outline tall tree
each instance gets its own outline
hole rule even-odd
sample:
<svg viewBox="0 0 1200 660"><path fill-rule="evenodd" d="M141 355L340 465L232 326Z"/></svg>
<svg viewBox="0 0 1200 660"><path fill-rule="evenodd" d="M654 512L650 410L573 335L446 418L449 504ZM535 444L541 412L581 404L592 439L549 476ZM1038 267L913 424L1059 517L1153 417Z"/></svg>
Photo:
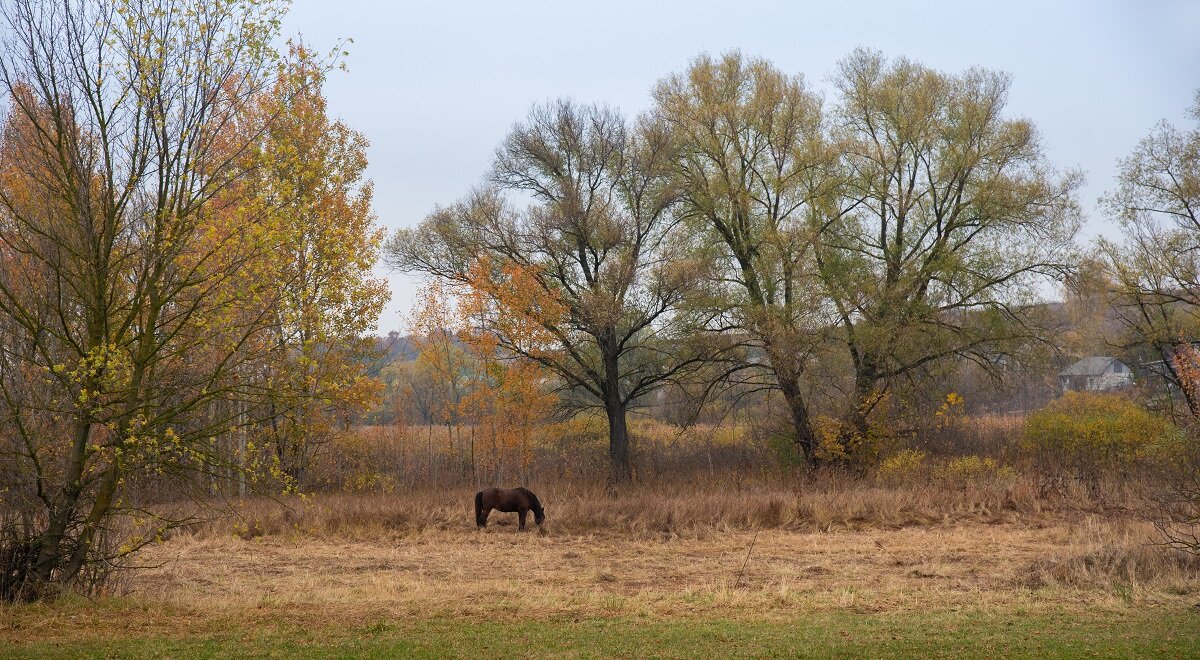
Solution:
<svg viewBox="0 0 1200 660"><path fill-rule="evenodd" d="M1082 179L1078 173L1057 174L1048 164L1032 122L1004 116L1010 77L976 68L959 75L944 74L903 58L889 62L877 52L857 50L841 63L835 83L840 95L833 134L843 156L833 213L821 228L816 261L824 292L831 300L854 370L853 421L862 433L871 407L899 380L910 380L948 359L967 359L989 368L1038 335L1039 329L1026 312L1046 278L1060 277L1072 262L1073 240L1080 219L1075 192Z"/></svg>
<svg viewBox="0 0 1200 660"><path fill-rule="evenodd" d="M364 136L329 116L323 90L329 66L304 46L294 44L273 88L261 96L242 120L246 131L262 133L256 140L252 134L243 166L246 173L219 197L224 213L256 219L254 240L273 249L268 278L275 303L271 313L274 353L263 383L267 392L276 398L270 420L261 430L283 469L303 488L309 464L327 443L345 430L349 419L371 406L378 395L378 381L367 376L365 366L377 352L369 337L389 296L385 281L371 275L384 237L371 209L373 184L365 178L367 141Z"/></svg>
<svg viewBox="0 0 1200 660"><path fill-rule="evenodd" d="M1 7L0 90L8 107L0 159L0 263L0 322L10 334L0 339L0 460L17 479L3 494L2 517L19 510L26 523L5 539L19 564L8 567L4 598L37 598L155 537L153 527L120 542L120 516L138 511L127 484L213 468L223 460L211 441L239 423L214 402L257 400L258 392L239 378L266 349L273 292L260 277L267 249L250 237L253 220L216 214L212 203L242 172L238 164L251 143L230 131L243 109L271 86L278 58L271 47L284 8L275 2L180 0L5 0Z"/></svg>
<svg viewBox="0 0 1200 660"><path fill-rule="evenodd" d="M537 346L547 346L554 338L545 331L543 320L549 317L545 311L535 315L506 313L506 309L530 309L529 292L538 298L537 288L523 270L509 266L504 281L498 281L487 273L487 264L478 263L473 266L472 286L459 299L461 328L458 335L473 363L469 385L469 393L463 402L465 410L474 420L471 446L474 451L476 430L482 442L490 451L484 455L483 472L490 483L500 482L504 471L524 482L530 480L529 469L532 458L532 441L536 426L547 419L555 403L554 388L546 385L554 376L538 361L522 358L520 353L501 347L501 336L530 353L540 350ZM555 303L547 302L541 306L555 308ZM562 318L556 311L553 318Z"/></svg>
<svg viewBox="0 0 1200 660"><path fill-rule="evenodd" d="M412 349L416 352L415 367L427 383L428 391L429 425L439 422L445 424L452 454L456 434L461 438L461 425L465 416L472 373L480 367L460 342L461 319L457 318L458 310L453 309L451 292L435 281L419 292L410 321ZM472 476L475 472L475 438L473 429L469 436L467 450Z"/></svg>
<svg viewBox="0 0 1200 660"><path fill-rule="evenodd" d="M1196 369L1176 357L1194 355L1194 350L1181 350L1200 339L1200 125L1184 131L1163 120L1120 164L1116 190L1100 200L1109 214L1121 221L1125 243L1102 240L1100 244L1118 288L1117 311L1129 330L1133 344L1149 347L1164 361L1166 378L1184 393L1191 415L1200 415L1200 383L1190 382ZM1200 123L1200 90L1189 114Z"/></svg>
<svg viewBox="0 0 1200 660"><path fill-rule="evenodd" d="M609 422L611 477L617 483L631 478L627 412L656 389L701 363L698 356L678 343L690 319L678 310L700 268L685 256L675 235L671 139L661 125L645 120L631 127L615 110L561 101L533 109L527 121L516 125L498 151L489 181L500 189L480 191L454 206L437 210L415 230L401 230L385 247L388 261L399 269L436 276L486 295L491 304L477 306L488 311L479 330L495 337L503 350L540 364L605 411ZM504 190L522 192L532 201L528 208L516 209L502 197Z"/></svg>
<svg viewBox="0 0 1200 660"><path fill-rule="evenodd" d="M828 196L834 152L825 140L820 99L806 88L803 77L785 75L768 62L733 52L718 58L701 56L684 72L661 81L655 89L656 117L672 131L676 145L674 164L680 183L684 214L702 233L731 315L718 329L746 332L759 342L768 360L765 365L790 409L797 443L810 458L816 442L806 401L804 376L828 321L814 276L813 247L820 228L812 226Z"/></svg>

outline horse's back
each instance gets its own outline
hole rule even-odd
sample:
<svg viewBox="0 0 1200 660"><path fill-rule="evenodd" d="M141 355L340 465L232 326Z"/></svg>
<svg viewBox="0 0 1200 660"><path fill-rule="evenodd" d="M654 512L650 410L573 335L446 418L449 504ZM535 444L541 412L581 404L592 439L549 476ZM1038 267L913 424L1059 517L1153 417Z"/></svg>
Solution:
<svg viewBox="0 0 1200 660"><path fill-rule="evenodd" d="M513 512L531 508L531 503L535 498L531 492L522 487L506 489L492 487L480 491L483 505L487 507L496 509L502 512Z"/></svg>

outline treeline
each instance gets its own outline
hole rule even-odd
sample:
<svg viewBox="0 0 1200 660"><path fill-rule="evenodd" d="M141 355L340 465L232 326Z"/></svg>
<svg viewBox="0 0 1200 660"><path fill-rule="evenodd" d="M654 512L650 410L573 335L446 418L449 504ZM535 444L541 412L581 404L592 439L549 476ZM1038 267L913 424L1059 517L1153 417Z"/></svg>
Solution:
<svg viewBox="0 0 1200 660"><path fill-rule="evenodd" d="M1155 404L1170 409L1178 393L1195 414L1196 259L1200 230L1196 220L1199 135L1162 124L1123 162L1115 191L1101 199L1101 209L1128 237L1083 248L1074 240L1082 219L1077 193L1083 175L1048 162L1033 122L1006 115L1009 76L976 68L955 74L860 49L841 62L832 77L835 96L828 102L771 63L734 53L706 56L654 86L652 109L631 121L608 107L562 100L536 107L501 143L484 182L461 200L433 211L420 226L399 231L383 249L388 264L434 282L413 330L439 357L417 358L402 389L423 421L463 422L463 385L472 371L444 338L488 338L503 362L537 368L561 412L600 408L608 419L612 480L630 478L628 415L634 409L676 422L748 405L776 396L786 404L790 435L809 464L855 462L857 452L963 391L999 410L1040 406L1057 393L1056 374L1068 356L1117 355L1172 386Z"/></svg>
<svg viewBox="0 0 1200 660"><path fill-rule="evenodd" d="M1063 346L1063 308L1039 303L1063 281L1077 282L1086 252L1074 241L1082 218L1076 193L1083 175L1048 162L1034 123L1006 113L1009 76L981 69L946 74L909 60L858 49L842 61L833 75L834 97L825 101L796 76L739 53L699 57L683 72L666 77L652 89L653 108L631 121L608 107L562 100L537 107L503 139L482 185L391 238L383 253L393 267L425 275L469 308L436 332L490 338L503 356L540 368L568 405L602 408L608 420L612 480L627 480L630 470L627 416L667 391L691 393L699 403L721 393L774 391L785 402L791 435L808 463L845 461L917 401L968 368L986 378L1045 372ZM1197 135L1163 127L1131 156L1104 208L1127 229L1129 243L1101 243L1088 263L1104 278L1105 305L1125 311L1121 340L1170 352L1194 332L1187 265L1200 241L1195 215Z"/></svg>

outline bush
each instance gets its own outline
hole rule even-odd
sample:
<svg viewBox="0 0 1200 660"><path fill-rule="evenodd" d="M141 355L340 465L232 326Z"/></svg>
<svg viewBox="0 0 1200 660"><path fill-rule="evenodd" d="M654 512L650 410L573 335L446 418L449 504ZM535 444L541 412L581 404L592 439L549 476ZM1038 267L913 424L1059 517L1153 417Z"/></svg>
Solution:
<svg viewBox="0 0 1200 660"><path fill-rule="evenodd" d="M913 449L904 449L892 454L883 460L876 469L875 476L878 481L893 486L910 485L920 476L927 482L930 476L934 482L955 486L965 486L1016 480L1017 474L1013 468L1001 465L995 458L969 455L946 460L930 461L926 452Z"/></svg>
<svg viewBox="0 0 1200 660"><path fill-rule="evenodd" d="M1181 434L1171 421L1148 411L1126 397L1117 395L1081 392L1069 392L1027 418L1021 448L1046 468L1067 467L1089 472L1128 468L1139 462L1159 463L1170 458L1182 444Z"/></svg>
<svg viewBox="0 0 1200 660"><path fill-rule="evenodd" d="M887 419L886 410L869 419L865 435L848 420L822 415L816 417L813 425L816 438L815 457L819 463L836 464L864 470L877 464L882 456L893 450L900 445L901 439L897 433L895 421Z"/></svg>
<svg viewBox="0 0 1200 660"><path fill-rule="evenodd" d="M893 485L903 484L921 471L927 454L921 450L905 449L891 455L882 461L876 471L876 478L880 481Z"/></svg>
<svg viewBox="0 0 1200 660"><path fill-rule="evenodd" d="M396 489L396 480L394 476L385 472L379 458L375 440L369 433L359 430L335 437L327 451L317 457L312 472L312 483L316 486L341 490L345 492L368 493L390 493Z"/></svg>
<svg viewBox="0 0 1200 660"><path fill-rule="evenodd" d="M783 431L773 431L767 435L765 442L775 462L780 467L788 470L802 468L806 462L803 454L795 440L794 433Z"/></svg>
<svg viewBox="0 0 1200 660"><path fill-rule="evenodd" d="M1179 453L1179 457L1171 463L1166 471L1166 486L1158 496L1158 515L1155 522L1167 545L1200 558L1200 445L1196 445L1196 429L1192 428L1190 437L1192 444Z"/></svg>
<svg viewBox="0 0 1200 660"><path fill-rule="evenodd" d="M1014 480L1017 475L1013 468L1006 466L1001 466L993 457L983 457L975 455L967 455L946 461L939 466L936 471L937 478L946 483L963 486L1000 480L1009 481Z"/></svg>

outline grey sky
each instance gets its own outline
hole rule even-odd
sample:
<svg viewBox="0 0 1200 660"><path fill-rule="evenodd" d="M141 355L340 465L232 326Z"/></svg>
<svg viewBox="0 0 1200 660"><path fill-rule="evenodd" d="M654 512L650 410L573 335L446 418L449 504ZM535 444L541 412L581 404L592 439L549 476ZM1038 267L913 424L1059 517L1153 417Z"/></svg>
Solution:
<svg viewBox="0 0 1200 660"><path fill-rule="evenodd" d="M369 174L376 183L375 209L387 230L418 223L435 205L451 203L479 182L505 132L535 104L560 96L611 104L632 115L648 107L650 87L661 77L684 68L696 54L734 49L769 59L786 72L802 72L816 89L827 89L826 79L838 61L858 45L878 49L888 56L904 55L942 70L959 71L975 64L1013 73L1009 113L1031 118L1040 129L1050 158L1059 167L1082 167L1088 175L1081 197L1088 214L1086 239L1115 230L1095 209L1095 199L1112 185L1116 162L1161 118L1180 124L1200 82L1200 1L1090 2L816 2L577 2L538 0L409 3L296 0L286 28L321 50L351 37L349 72L332 75L326 91L332 111L371 139ZM389 273L393 299L379 322L381 332L401 328L416 285L411 279Z"/></svg>

